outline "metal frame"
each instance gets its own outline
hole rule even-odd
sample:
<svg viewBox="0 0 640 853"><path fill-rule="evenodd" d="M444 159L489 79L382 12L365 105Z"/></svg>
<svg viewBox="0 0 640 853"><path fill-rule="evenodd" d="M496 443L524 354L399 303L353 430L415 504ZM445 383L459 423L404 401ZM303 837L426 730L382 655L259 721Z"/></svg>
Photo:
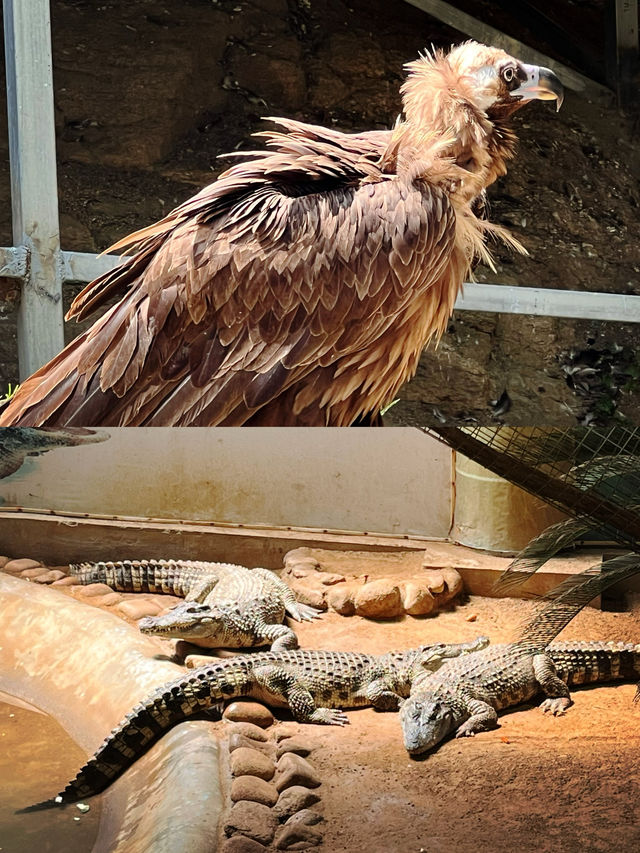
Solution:
<svg viewBox="0 0 640 853"><path fill-rule="evenodd" d="M3 0L14 247L0 248L0 275L21 280L22 294L18 316L18 350L20 380L24 379L57 354L64 345L62 287L65 282L87 282L117 265L120 258L61 250L58 211L50 15L49 0ZM456 304L456 310L464 310L605 320L640 323L640 296L570 291L485 284L468 284ZM567 84L589 96L595 83L563 67L561 72ZM451 12L452 7L437 0L408 0L431 14ZM472 26L484 27L485 38L495 41L498 32L465 15L468 29L458 19L458 28L480 38ZM520 55L541 62L540 55L518 44ZM544 56L544 63L554 68L554 61ZM598 86L601 95L608 90Z"/></svg>

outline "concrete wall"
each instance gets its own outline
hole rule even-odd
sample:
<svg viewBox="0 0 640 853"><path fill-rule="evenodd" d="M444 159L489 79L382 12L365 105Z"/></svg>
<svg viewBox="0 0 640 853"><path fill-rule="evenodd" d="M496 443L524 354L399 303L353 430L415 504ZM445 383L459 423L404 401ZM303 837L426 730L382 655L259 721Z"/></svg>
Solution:
<svg viewBox="0 0 640 853"><path fill-rule="evenodd" d="M417 430L406 428L389 430L343 429L136 429L104 430L111 435L105 442L74 447L58 447L38 457L28 457L18 471L0 480L0 505L81 513L187 519L253 525L258 524L445 538L449 532L451 513L451 453L445 446Z"/></svg>

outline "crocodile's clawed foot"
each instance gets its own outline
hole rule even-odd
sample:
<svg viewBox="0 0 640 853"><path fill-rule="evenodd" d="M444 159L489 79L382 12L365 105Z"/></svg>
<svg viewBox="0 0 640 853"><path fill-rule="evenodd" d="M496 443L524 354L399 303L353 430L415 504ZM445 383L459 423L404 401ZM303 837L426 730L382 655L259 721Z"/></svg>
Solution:
<svg viewBox="0 0 640 853"><path fill-rule="evenodd" d="M329 725L344 726L349 723L348 716L340 709L318 708L312 713L310 720L311 722Z"/></svg>
<svg viewBox="0 0 640 853"><path fill-rule="evenodd" d="M324 611L323 611L311 606L298 602L296 603L297 615L292 616L298 621L312 621L316 618L319 618L323 615Z"/></svg>
<svg viewBox="0 0 640 853"><path fill-rule="evenodd" d="M472 727L465 723L460 726L457 730L455 734L455 738L470 737L475 736L476 732Z"/></svg>
<svg viewBox="0 0 640 853"><path fill-rule="evenodd" d="M571 699L567 697L558 697L554 698L548 698L543 701L540 706L541 710L545 713L550 713L556 716L563 715L572 703Z"/></svg>

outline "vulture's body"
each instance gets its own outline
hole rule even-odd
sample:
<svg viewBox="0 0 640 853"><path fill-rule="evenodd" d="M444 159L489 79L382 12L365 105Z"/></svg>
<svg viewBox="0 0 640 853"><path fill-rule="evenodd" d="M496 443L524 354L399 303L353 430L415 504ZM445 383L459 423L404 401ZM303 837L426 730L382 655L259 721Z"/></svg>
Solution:
<svg viewBox="0 0 640 853"><path fill-rule="evenodd" d="M92 327L23 384L0 419L2 425L346 425L377 414L415 370L425 343L443 332L474 256L485 256L484 239L488 231L505 233L474 216L474 202L504 169L515 142L506 122L521 100L507 97L484 106L488 96L459 66L472 61L481 68L516 62L500 51L469 43L448 55L423 58L409 66L411 73L403 89L405 117L393 131L348 134L278 118L285 131L265 134L269 151L254 153L159 222L119 242L113 249L136 246L136 253L115 270L90 283L72 305L70 316L83 319L116 295L122 297Z"/></svg>

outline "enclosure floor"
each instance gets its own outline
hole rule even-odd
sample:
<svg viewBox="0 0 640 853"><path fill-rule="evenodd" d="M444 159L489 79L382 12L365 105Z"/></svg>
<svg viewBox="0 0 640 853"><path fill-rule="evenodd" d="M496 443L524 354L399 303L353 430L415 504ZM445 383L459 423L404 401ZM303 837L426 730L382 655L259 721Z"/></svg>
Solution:
<svg viewBox="0 0 640 853"><path fill-rule="evenodd" d="M326 822L324 848L332 853L358 853L368 851L408 853L498 853L502 851L604 851L637 849L640 843L638 755L640 748L640 705L633 705L635 684L574 690L575 704L564 717L550 718L532 704L501 715L499 729L469 739L448 741L424 761L410 760L403 748L398 716L366 709L349 713L350 726L326 731L312 757L323 781L322 792ZM347 619L331 613L315 623L296 626L302 646L378 652L437 640L452 641L487 633L493 642L509 639L536 607L532 602L472 597L467 603L435 617L375 623L355 617ZM563 632L562 639L640 641L639 613L604 613L588 608Z"/></svg>
<svg viewBox="0 0 640 853"><path fill-rule="evenodd" d="M318 743L310 758L321 779L324 842L320 849L335 853L439 853L498 853L515 850L565 853L640 849L640 824L636 811L640 796L637 757L640 750L640 704L634 705L635 684L574 690L575 704L564 717L548 718L533 704L501 714L499 728L471 739L446 741L434 754L419 762L409 758L403 747L398 716L368 709L348 712L350 724L344 728L300 727ZM435 616L375 621L329 613L311 623L294 623L302 648L353 650L375 653L438 641L462 641L486 633L493 643L513 639L538 606L534 601L473 597ZM640 642L640 609L636 603L630 612L614 613L585 608L562 634L562 639ZM348 574L402 576L417 569L416 556L334 553L327 569ZM65 778L65 772L38 770L46 778ZM169 641L158 640L159 651L173 649ZM151 596L168 607L171 597Z"/></svg>

